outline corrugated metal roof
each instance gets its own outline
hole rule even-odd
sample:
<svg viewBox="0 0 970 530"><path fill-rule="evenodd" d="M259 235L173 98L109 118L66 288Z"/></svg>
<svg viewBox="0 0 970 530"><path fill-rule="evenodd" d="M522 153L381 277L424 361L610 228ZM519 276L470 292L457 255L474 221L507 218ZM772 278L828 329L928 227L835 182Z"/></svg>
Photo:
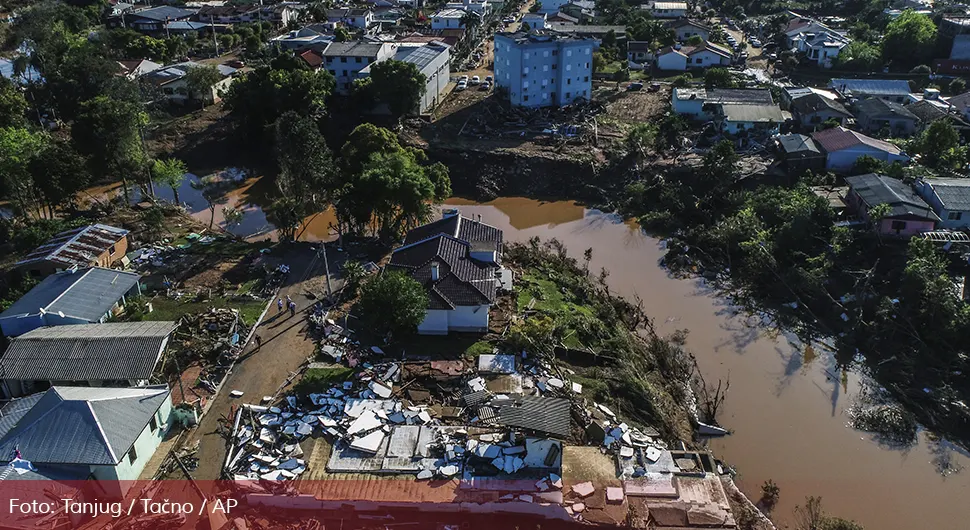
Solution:
<svg viewBox="0 0 970 530"><path fill-rule="evenodd" d="M4 404L0 411L0 438L6 435L20 420L39 400L43 395L43 393L37 393L25 397L14 399Z"/></svg>
<svg viewBox="0 0 970 530"><path fill-rule="evenodd" d="M129 17L133 16L161 22L168 20L175 20L187 18L197 13L198 9L190 9L167 6L160 6L139 11L126 15Z"/></svg>
<svg viewBox="0 0 970 530"><path fill-rule="evenodd" d="M65 271L48 276L0 315L0 319L41 314L41 310L48 313L62 312L65 316L81 319L90 322L97 322L129 291L138 283L140 276L134 273L96 267L76 271Z"/></svg>
<svg viewBox="0 0 970 530"><path fill-rule="evenodd" d="M149 379L158 361L167 339L176 326L176 322L134 322L60 326L36 329L13 340L0 362L0 372L3 378L16 380L65 381L119 380L140 380Z"/></svg>
<svg viewBox="0 0 970 530"><path fill-rule="evenodd" d="M784 122L788 117L785 112L775 105L750 105L742 104L740 105L725 105L721 107L726 120L732 122L769 123L771 122L778 123Z"/></svg>
<svg viewBox="0 0 970 530"><path fill-rule="evenodd" d="M873 97L857 103L855 107L856 115L860 117L865 116L870 118L903 119L918 120L917 116L915 115L900 103L884 100L880 98Z"/></svg>
<svg viewBox="0 0 970 530"><path fill-rule="evenodd" d="M496 423L507 426L532 430L566 438L571 436L571 422L570 403L567 399L531 396L522 396L517 398L504 400L493 400L491 404L496 408Z"/></svg>
<svg viewBox="0 0 970 530"><path fill-rule="evenodd" d="M83 267L95 265L98 257L127 236L130 231L102 224L95 224L62 232L56 235L44 244L38 247L30 253L22 260L16 263L15 267L42 260L49 260L62 264L66 267L74 266Z"/></svg>
<svg viewBox="0 0 970 530"><path fill-rule="evenodd" d="M472 407L483 403L490 400L493 396L493 394L487 390L480 390L482 391L472 392L463 395L462 399L466 406Z"/></svg>
<svg viewBox="0 0 970 530"><path fill-rule="evenodd" d="M958 178L928 178L923 181L929 185L940 199L946 209L954 211L970 211L970 179Z"/></svg>
<svg viewBox="0 0 970 530"><path fill-rule="evenodd" d="M55 387L45 392L38 401L0 441L0 455L10 455L15 448L20 450L25 460L41 463L113 465L120 461L170 394L166 386L140 388L107 388Z"/></svg>
<svg viewBox="0 0 970 530"><path fill-rule="evenodd" d="M827 153L831 153L859 145L864 145L896 155L900 155L902 152L898 147L890 143L863 135L863 134L840 127L833 127L833 128L820 131L813 134L812 137Z"/></svg>
<svg viewBox="0 0 970 530"><path fill-rule="evenodd" d="M799 134L789 134L779 136L778 140L783 150L787 153L805 152L820 153L820 152L812 139L807 136Z"/></svg>

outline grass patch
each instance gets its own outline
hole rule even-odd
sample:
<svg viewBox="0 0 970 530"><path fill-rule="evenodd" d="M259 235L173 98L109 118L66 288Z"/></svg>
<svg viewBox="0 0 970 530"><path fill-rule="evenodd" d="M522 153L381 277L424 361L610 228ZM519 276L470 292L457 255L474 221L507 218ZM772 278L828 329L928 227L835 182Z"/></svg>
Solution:
<svg viewBox="0 0 970 530"><path fill-rule="evenodd" d="M465 350L464 355L467 358L477 358L484 354L491 354L493 350L493 345L486 341L477 341Z"/></svg>
<svg viewBox="0 0 970 530"><path fill-rule="evenodd" d="M144 316L144 320L159 321L176 321L185 315L203 312L213 308L227 308L239 310L243 322L248 326L253 325L261 314L266 304L266 300L251 300L247 299L237 300L222 296L218 296L206 301L194 301L176 300L163 296L150 299L154 311Z"/></svg>
<svg viewBox="0 0 970 530"><path fill-rule="evenodd" d="M296 394L303 396L313 393L322 393L330 389L334 384L346 381L350 378L354 370L346 366L334 365L336 366L324 368L312 368L307 370L302 377L299 382L294 385L293 389Z"/></svg>
<svg viewBox="0 0 970 530"><path fill-rule="evenodd" d="M610 402L610 393L608 383L600 378L593 377L593 374L580 374L578 373L569 377L571 381L581 384L583 388L582 393L585 396L590 397L594 400L600 402Z"/></svg>
<svg viewBox="0 0 970 530"><path fill-rule="evenodd" d="M615 73L621 70L624 66L624 62L620 61L616 61L607 63L600 69L595 73L600 73L611 74Z"/></svg>

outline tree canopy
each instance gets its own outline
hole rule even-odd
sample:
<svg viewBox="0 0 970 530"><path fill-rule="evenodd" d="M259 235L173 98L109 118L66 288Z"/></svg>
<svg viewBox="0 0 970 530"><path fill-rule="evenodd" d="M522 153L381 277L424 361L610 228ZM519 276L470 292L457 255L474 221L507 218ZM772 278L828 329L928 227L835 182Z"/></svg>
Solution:
<svg viewBox="0 0 970 530"><path fill-rule="evenodd" d="M881 43L882 54L885 59L903 66L909 66L925 63L932 56L937 36L937 28L930 17L909 9L888 24Z"/></svg>
<svg viewBox="0 0 970 530"><path fill-rule="evenodd" d="M363 319L371 328L383 335L390 333L394 338L406 336L415 332L418 326L424 319L429 302L427 294L423 286L409 276L401 272L388 270L382 274L374 277L361 285L359 304Z"/></svg>
<svg viewBox="0 0 970 530"><path fill-rule="evenodd" d="M409 113L417 111L420 101L426 90L426 76L422 74L415 64L407 62L394 60L386 60L371 66L371 89L376 100L386 105L391 113L392 117L397 120Z"/></svg>

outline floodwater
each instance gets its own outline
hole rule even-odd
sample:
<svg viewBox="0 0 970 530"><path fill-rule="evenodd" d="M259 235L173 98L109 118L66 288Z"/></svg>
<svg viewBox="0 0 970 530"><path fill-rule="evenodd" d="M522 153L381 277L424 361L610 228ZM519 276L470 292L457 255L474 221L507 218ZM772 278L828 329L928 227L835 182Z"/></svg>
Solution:
<svg viewBox="0 0 970 530"><path fill-rule="evenodd" d="M759 322L736 316L725 299L713 296L701 280L672 279L658 264L664 253L661 242L621 219L568 202L542 202L521 198L502 198L483 204L457 199L447 201L469 216L482 216L482 220L504 230L506 241L525 241L532 237L558 238L578 260L585 249L592 248L591 270L608 269L610 289L630 299L637 293L662 333L689 329L687 342L708 382L730 379L730 390L719 422L736 433L711 443L714 454L739 470L739 485L754 501L760 497L760 485L770 478L780 486L781 496L775 518L782 528L792 524L792 509L809 495L822 496L822 505L829 514L856 520L870 530L970 529L970 469L944 479L935 471L933 445L923 434L916 446L904 451L882 448L868 435L847 427L846 412L859 388L859 378L851 374L844 380L834 369L830 354L793 345L784 337L772 338ZM952 463L970 468L970 459L952 452Z"/></svg>
<svg viewBox="0 0 970 530"><path fill-rule="evenodd" d="M234 234L250 240L277 240L278 235L274 226L266 213L272 201L273 189L268 189L272 184L258 176L240 176L235 186L218 201L213 215L200 191L192 186L193 182L198 182L198 177L189 173L179 189L179 200L187 209L190 215L207 225L212 220L214 226L221 226ZM307 241L317 241L335 239L337 230L330 228L337 223L332 210L328 210L307 217L297 233L297 239ZM81 193L79 199L83 203L116 198L123 193L120 182L106 185L93 187ZM232 207L242 212L242 220L237 224L227 227L223 213L223 207ZM158 198L174 202L174 194L171 188L155 183L155 193ZM131 200L136 203L141 196L137 187L131 187Z"/></svg>

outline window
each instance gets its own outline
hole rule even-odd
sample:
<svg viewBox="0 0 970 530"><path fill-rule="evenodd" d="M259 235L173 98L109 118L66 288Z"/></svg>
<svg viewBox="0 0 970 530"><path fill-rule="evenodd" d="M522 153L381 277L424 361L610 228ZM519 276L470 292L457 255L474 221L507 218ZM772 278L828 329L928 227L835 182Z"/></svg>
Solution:
<svg viewBox="0 0 970 530"><path fill-rule="evenodd" d="M523 97L523 101L528 101L529 97L528 95L524 95Z"/></svg>
<svg viewBox="0 0 970 530"><path fill-rule="evenodd" d="M568 92L565 93L565 98L568 100L569 99L571 94Z"/></svg>
<svg viewBox="0 0 970 530"><path fill-rule="evenodd" d="M529 59L530 57L530 52L524 52L524 59Z"/></svg>
<svg viewBox="0 0 970 530"><path fill-rule="evenodd" d="M137 453L134 446L132 446L128 452L128 461L130 465L134 465L134 463L137 459Z"/></svg>
<svg viewBox="0 0 970 530"><path fill-rule="evenodd" d="M550 51L547 50L543 51L543 57L549 57L549 52Z"/></svg>
<svg viewBox="0 0 970 530"><path fill-rule="evenodd" d="M545 100L543 101L548 100L548 93L543 92L542 95L542 99Z"/></svg>
<svg viewBox="0 0 970 530"><path fill-rule="evenodd" d="M891 224L892 231L893 230L899 231L905 229L907 225L906 221L893 220Z"/></svg>
<svg viewBox="0 0 970 530"><path fill-rule="evenodd" d="M693 60L692 58L688 57L686 61L687 64L692 64Z"/></svg>
<svg viewBox="0 0 970 530"><path fill-rule="evenodd" d="M327 57L326 60L327 63L332 63L333 61L333 57Z"/></svg>
<svg viewBox="0 0 970 530"><path fill-rule="evenodd" d="M545 72L549 71L549 65L543 65L543 71Z"/></svg>
<svg viewBox="0 0 970 530"><path fill-rule="evenodd" d="M330 74L334 76L335 78L337 75L337 74L336 70L331 70L333 69L329 70Z"/></svg>
<svg viewBox="0 0 970 530"><path fill-rule="evenodd" d="M552 56L558 56L558 50L552 50Z"/></svg>
<svg viewBox="0 0 970 530"><path fill-rule="evenodd" d="M569 71L571 70L571 64L567 64L566 66L566 70Z"/></svg>
<svg viewBox="0 0 970 530"><path fill-rule="evenodd" d="M345 77L349 76L348 75L348 70L343 70L342 72L342 76Z"/></svg>
<svg viewBox="0 0 970 530"><path fill-rule="evenodd" d="M529 88L529 83L528 81L524 81L522 85L522 88L525 89Z"/></svg>
<svg viewBox="0 0 970 530"><path fill-rule="evenodd" d="M109 252L111 255L115 254L117 250L116 245L112 245L110 248Z"/></svg>
<svg viewBox="0 0 970 530"><path fill-rule="evenodd" d="M962 212L949 212L948 215L948 220L961 220L962 216Z"/></svg>
<svg viewBox="0 0 970 530"><path fill-rule="evenodd" d="M347 57L341 57L340 60L341 63L346 63L347 61Z"/></svg>
<svg viewBox="0 0 970 530"><path fill-rule="evenodd" d="M589 76L584 76L584 82L588 82L589 80Z"/></svg>
<svg viewBox="0 0 970 530"><path fill-rule="evenodd" d="M356 63L362 63L362 57L356 57L355 60L356 58Z"/></svg>
<svg viewBox="0 0 970 530"><path fill-rule="evenodd" d="M557 64L553 64L552 66L552 70L557 70Z"/></svg>
<svg viewBox="0 0 970 530"><path fill-rule="evenodd" d="M700 57L696 59L696 64L700 65L703 62L703 58L700 58Z"/></svg>
<svg viewBox="0 0 970 530"><path fill-rule="evenodd" d="M585 68L590 68L590 63L588 62L585 63Z"/></svg>
<svg viewBox="0 0 970 530"><path fill-rule="evenodd" d="M573 56L572 55L572 50L567 50L566 52L566 56L569 57Z"/></svg>
<svg viewBox="0 0 970 530"><path fill-rule="evenodd" d="M155 416L153 416L150 421L149 426L152 433L156 432L158 428L158 425Z"/></svg>
<svg viewBox="0 0 970 530"><path fill-rule="evenodd" d="M523 69L523 73L526 74L528 74L530 72L530 68L528 67L524 67Z"/></svg>
<svg viewBox="0 0 970 530"><path fill-rule="evenodd" d="M571 83L571 78L567 78L567 85L570 85Z"/></svg>
<svg viewBox="0 0 970 530"><path fill-rule="evenodd" d="M547 78L542 80L542 85L543 87L547 86L548 82Z"/></svg>

